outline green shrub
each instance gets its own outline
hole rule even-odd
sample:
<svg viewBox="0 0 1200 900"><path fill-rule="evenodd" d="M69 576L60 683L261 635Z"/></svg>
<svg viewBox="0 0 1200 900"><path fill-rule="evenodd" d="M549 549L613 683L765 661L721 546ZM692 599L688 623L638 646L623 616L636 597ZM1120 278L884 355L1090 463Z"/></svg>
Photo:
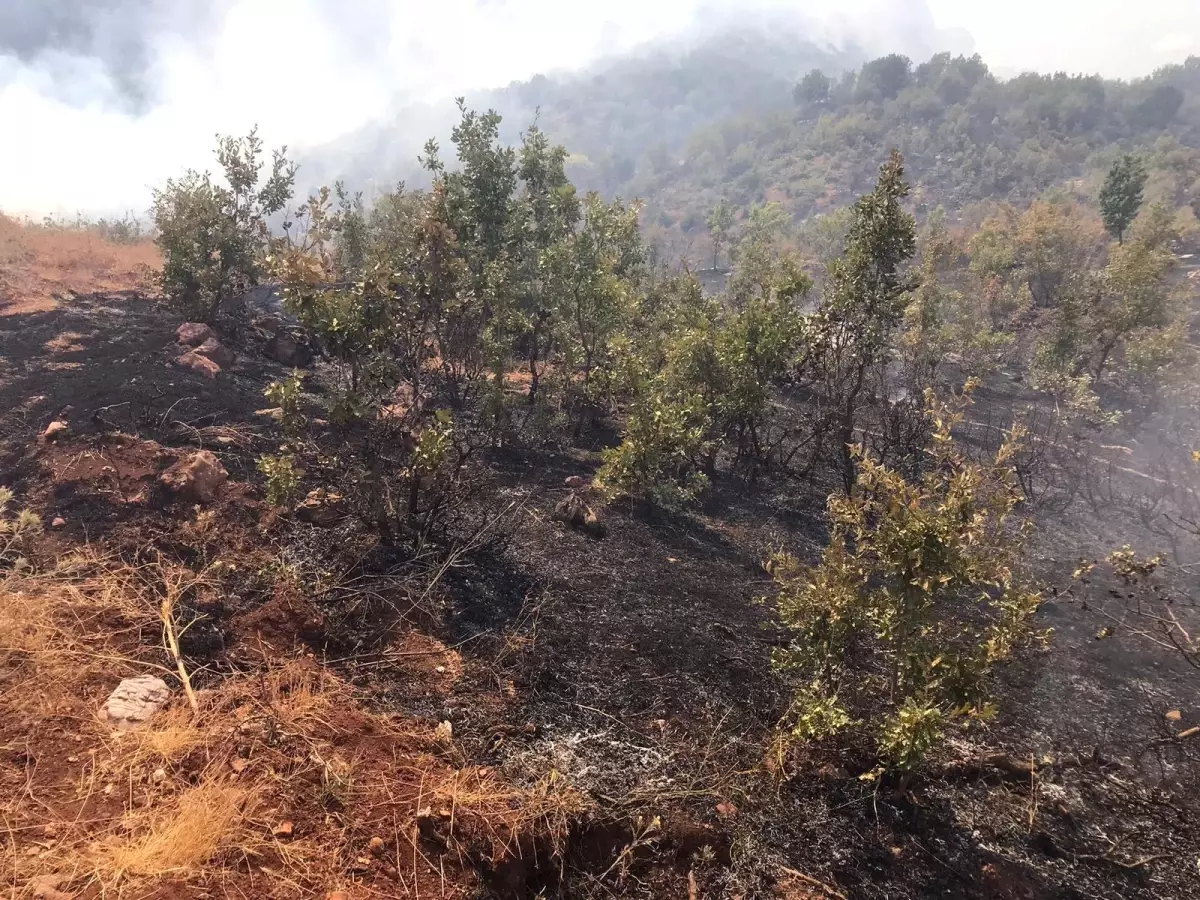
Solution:
<svg viewBox="0 0 1200 900"><path fill-rule="evenodd" d="M1031 620L1042 599L1019 576L1024 531L1010 521L1021 494L1011 463L1020 435L1014 433L991 462L969 462L956 446L951 430L961 422L968 395L951 405L928 401L933 433L926 475L910 482L857 448L857 478L851 494L830 497L831 538L820 563L812 568L785 554L774 557L769 566L779 586L779 615L796 636L792 647L777 654L778 665L801 672L806 680L793 709L793 735L800 740L828 739L853 729L865 733L885 764L910 769L939 741L950 723L992 715L988 675L1032 634Z"/></svg>
<svg viewBox="0 0 1200 900"><path fill-rule="evenodd" d="M267 500L271 505L279 507L288 505L299 492L300 472L296 467L294 457L288 453L278 455L265 455L259 458L257 465L259 471L265 475L267 480Z"/></svg>
<svg viewBox="0 0 1200 900"><path fill-rule="evenodd" d="M286 147L275 152L268 177L262 180L262 142L254 129L245 138L218 137L216 155L224 176L224 184L214 180L210 174L190 170L154 192L152 212L158 234L157 243L164 257L159 283L166 296L178 305L189 319L212 322L233 292L258 283L272 241L267 219L282 211L293 195L295 168L286 158Z"/></svg>

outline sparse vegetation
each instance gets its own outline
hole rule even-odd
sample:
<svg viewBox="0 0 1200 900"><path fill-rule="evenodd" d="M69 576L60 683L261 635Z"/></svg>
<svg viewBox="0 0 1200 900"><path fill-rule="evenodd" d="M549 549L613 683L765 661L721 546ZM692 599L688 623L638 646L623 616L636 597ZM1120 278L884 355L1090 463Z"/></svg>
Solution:
<svg viewBox="0 0 1200 900"><path fill-rule="evenodd" d="M290 209L296 172L282 150L266 161L257 134L218 141L219 176L188 172L155 193L160 288L170 302L104 294L38 312L0 334L5 480L0 499L0 883L15 896L136 895L599 897L1002 896L1190 897L1196 853L1195 562L1199 374L1191 345L1200 158L1190 150L1199 85L1192 61L1130 85L1066 76L995 79L980 60L939 55L919 64L895 54L852 67L806 57L773 90L797 109L656 134L645 167L620 135L604 156L555 143L571 115L554 109L512 142L500 115L462 102L449 146L426 143L421 180L367 199L337 182ZM119 682L142 675L165 706L128 732L97 711ZM141 234L133 221L79 225L81 235L129 250ZM1100 564L1084 562L1064 586L1082 547L1129 545ZM187 368L171 336L223 362ZM693 231L712 244L674 249L666 237ZM292 337L317 359L281 352Z"/></svg>

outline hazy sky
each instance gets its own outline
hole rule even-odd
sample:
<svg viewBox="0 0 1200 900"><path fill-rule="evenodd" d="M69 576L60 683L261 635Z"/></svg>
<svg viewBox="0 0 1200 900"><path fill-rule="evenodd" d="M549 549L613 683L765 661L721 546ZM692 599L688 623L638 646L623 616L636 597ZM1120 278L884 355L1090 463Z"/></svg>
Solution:
<svg viewBox="0 0 1200 900"><path fill-rule="evenodd" d="M874 50L909 49L942 29L967 29L985 60L1000 74L1027 69L1101 72L1111 76L1134 76L1200 51L1200 0L861 0L489 0L117 0L0 0L0 210L31 213L146 209L150 187L186 166L209 167L214 132L242 132L257 121L268 144L314 145L338 136L383 113L397 95L433 100L465 89L497 86L544 70L574 68L662 36L680 35L722 16L742 17L747 7L794 11L817 21L828 40L854 34Z"/></svg>

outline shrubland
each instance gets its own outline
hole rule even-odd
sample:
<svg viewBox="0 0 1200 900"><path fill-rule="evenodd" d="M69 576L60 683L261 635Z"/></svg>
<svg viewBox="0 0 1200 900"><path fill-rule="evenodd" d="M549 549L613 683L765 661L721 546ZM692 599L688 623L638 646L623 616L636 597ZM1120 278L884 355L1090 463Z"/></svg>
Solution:
<svg viewBox="0 0 1200 900"><path fill-rule="evenodd" d="M269 273L281 283L285 307L316 337L328 361L325 403L334 434L317 436L307 419L305 381L298 373L267 391L281 413L286 441L260 462L270 501L286 508L312 484L347 496L363 522L388 544L438 542L471 495L471 459L505 443L566 443L605 419L621 422L621 440L604 450L595 488L609 503L628 497L677 515L702 496L713 478L837 479L830 501L831 544L815 569L779 555L780 615L800 647L781 656L810 679L798 696L793 734L825 738L862 723L873 734L880 760L911 769L954 720L987 715L989 675L1028 638L1039 593L1027 584L1014 531L1028 504L1072 501L1091 476L1083 442L1095 442L1123 417L1115 399L1154 406L1169 372L1183 373L1189 309L1175 272L1184 209L1142 202L1142 187L1154 169L1138 156L1122 157L1099 196L1100 215L1080 200L1048 196L1022 209L995 204L973 230L950 226L939 209L920 226L906 205L911 189L899 150L883 161L874 187L846 210L819 256L828 259L818 287L786 240L787 215L777 203L756 206L735 238L728 203L719 203L708 220L717 254L728 241L733 271L722 294L710 294L687 271L673 274L647 254L636 204L579 194L566 174L567 153L532 126L514 148L502 142L498 114L472 112L461 102L452 165L431 140L422 157L429 188L398 187L368 207L335 184L288 213L282 235L272 236L266 219L285 205L294 173L281 152L261 189L258 139L222 140L218 156L231 187L191 174L158 194L170 292L190 309L201 297L212 315L235 281ZM1021 371L1031 388L982 445L961 445L967 401L948 407L926 399L1002 369ZM908 97L934 74L897 57L862 69L847 105ZM869 711L849 712L839 701L843 681L878 676L888 702ZM215 239L238 246L198 258L171 252ZM967 63L939 58L941 85ZM813 76L799 99L811 104L818 86ZM971 84L989 83L976 65Z"/></svg>
<svg viewBox="0 0 1200 900"><path fill-rule="evenodd" d="M570 154L536 124L509 143L498 114L460 106L449 149L426 143L421 187L402 184L368 201L337 184L294 202L295 170L282 150L266 165L257 135L218 141L219 178L189 172L155 194L162 290L181 312L235 332L243 323L233 301L250 284L273 281L285 312L320 351L314 371L276 372L265 393L277 426L257 460L270 527L327 505L357 521L339 534L369 543L338 598L352 597L373 552L395 572L436 558L434 582L452 572L497 519L493 463L511 453L524 463L568 452L590 464L591 478L573 475L553 517L579 528L579 544L605 559L596 515L692 541L700 515L731 495L762 497L821 522L820 548L781 528L776 547L760 547L774 666L745 667L784 698L758 725L790 763L767 770L794 775L805 762L833 758L854 768L876 803L885 782L901 797L944 774L992 768L1030 781L1029 833L1038 815L1039 772L1067 764L984 752L1012 696L1004 677L1055 643L1042 610L1063 597L1036 553L1039 526L1051 512L1120 510L1172 542L1172 560L1109 548L1109 598L1087 609L1195 669L1192 615L1156 578L1187 575L1195 496L1178 473L1196 450L1197 372L1190 339L1195 294L1184 271L1196 232L1192 154L1169 137L1115 159L1096 134L1131 143L1191 112L1194 65L1168 69L1135 86L1056 76L996 81L979 61L939 57L919 66L892 55L837 77L810 71L794 92L799 114L771 136L813 180L838 173L858 199L828 210L780 175L770 198L750 186L756 152L743 141L734 154L742 172L699 219L729 277L703 283L685 259L665 260L642 202L575 188ZM174 817L134 816L111 846L87 850L95 872L161 873L195 816L223 824L183 862L192 868L226 851L258 852L242 829L277 782L265 777L252 791L197 783L171 799ZM287 726L319 755L338 739L323 717L352 707L357 725L386 732L392 756L373 758L372 790L424 771L444 794L453 774L412 736L352 706L348 687L289 668L264 678L256 708L283 722L296 696L307 704ZM504 793L486 767L467 790L488 799L460 807L478 818L526 804L557 841L585 805L556 782ZM253 676L237 673L194 714L187 740L218 745L211 704L249 705ZM346 775L323 757L296 775L339 809L370 817L371 804L346 802ZM0 520L0 560L15 570L36 530L30 517L9 509ZM1182 771L1195 757L1178 715L1157 731L1152 747ZM135 620L157 593L121 569L114 616ZM646 818L595 886L661 839L661 820ZM1108 180L1043 192L1085 163ZM32 616L19 591L34 576L14 571L4 601ZM688 860L689 891L715 851L707 843ZM717 165L711 148L680 168L680 180ZM520 851L527 818L497 828ZM405 825L421 828L422 774ZM794 227L794 213L808 202L827 211ZM34 671L42 658L26 647L17 661ZM1080 565L1078 594L1101 565ZM677 796L710 798L706 789L680 787ZM371 586L365 616L380 612ZM743 796L770 792L758 781Z"/></svg>

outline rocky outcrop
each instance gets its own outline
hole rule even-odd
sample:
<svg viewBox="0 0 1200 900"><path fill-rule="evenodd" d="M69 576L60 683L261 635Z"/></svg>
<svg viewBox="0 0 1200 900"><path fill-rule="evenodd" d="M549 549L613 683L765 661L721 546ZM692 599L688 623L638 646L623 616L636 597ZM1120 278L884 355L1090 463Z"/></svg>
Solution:
<svg viewBox="0 0 1200 900"><path fill-rule="evenodd" d="M211 379L215 379L221 370L221 366L207 357L202 355L195 350L190 350L176 358L176 365Z"/></svg>
<svg viewBox="0 0 1200 900"><path fill-rule="evenodd" d="M313 355L310 349L285 332L278 332L265 345L264 352L271 359L283 365L295 368L303 368L311 364Z"/></svg>
<svg viewBox="0 0 1200 900"><path fill-rule="evenodd" d="M215 499L220 488L228 478L228 473L217 457L211 451L201 450L184 459L178 461L160 476L160 483L176 498L202 504L210 503Z"/></svg>
<svg viewBox="0 0 1200 900"><path fill-rule="evenodd" d="M210 360L222 368L226 368L234 364L235 358L234 354L214 337L210 337L197 347L194 352Z"/></svg>
<svg viewBox="0 0 1200 900"><path fill-rule="evenodd" d="M210 339L215 340L216 335L210 326L204 323L186 322L179 326L176 333L177 340L182 344L189 347L198 347Z"/></svg>

